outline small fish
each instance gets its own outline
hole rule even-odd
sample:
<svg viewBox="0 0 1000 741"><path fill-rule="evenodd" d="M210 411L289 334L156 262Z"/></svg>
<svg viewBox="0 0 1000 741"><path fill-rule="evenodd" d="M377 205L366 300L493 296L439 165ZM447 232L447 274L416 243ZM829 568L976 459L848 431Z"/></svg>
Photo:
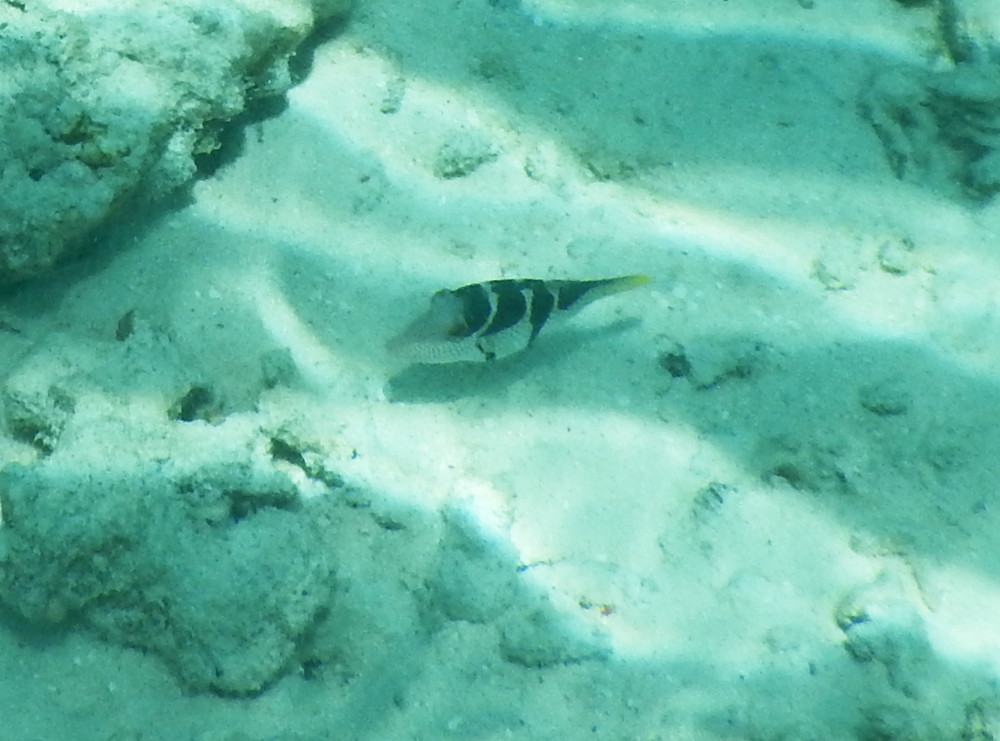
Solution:
<svg viewBox="0 0 1000 741"><path fill-rule="evenodd" d="M502 279L467 285L453 290L440 290L433 294L429 309L387 344L388 351L409 362L433 364L463 361L488 361L514 354L528 347L550 319L569 317L595 300L648 283L651 279L643 275L629 275L607 279L587 280Z"/></svg>

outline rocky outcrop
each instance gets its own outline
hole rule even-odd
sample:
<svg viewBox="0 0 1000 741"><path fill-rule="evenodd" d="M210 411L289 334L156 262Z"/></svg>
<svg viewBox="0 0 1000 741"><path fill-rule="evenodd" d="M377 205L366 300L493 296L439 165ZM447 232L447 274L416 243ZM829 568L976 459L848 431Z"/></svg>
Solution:
<svg viewBox="0 0 1000 741"><path fill-rule="evenodd" d="M0 115L0 286L42 273L125 203L154 200L190 181L195 172L195 157L217 149L220 131L253 100L282 94L293 84L288 62L319 22L346 12L350 0L174 0L162 3L51 0L0 3Z"/></svg>

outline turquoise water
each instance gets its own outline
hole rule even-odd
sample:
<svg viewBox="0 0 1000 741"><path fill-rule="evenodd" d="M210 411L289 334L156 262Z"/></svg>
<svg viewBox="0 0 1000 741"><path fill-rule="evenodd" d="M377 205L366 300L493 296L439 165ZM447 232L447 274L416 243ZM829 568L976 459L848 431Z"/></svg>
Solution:
<svg viewBox="0 0 1000 741"><path fill-rule="evenodd" d="M565 1L358 2L349 15L324 19L293 3L138 6L13 3L0 10L0 62L7 71L0 209L0 507L0 696L9 708L0 739L57 739L988 739L998 729L995 530L998 278L996 19L978 4L858 2L851 15L822 3L600 3ZM394 337L439 336L489 340L463 362L428 364L385 349ZM583 281L630 275L651 279L553 322ZM466 291L443 312L425 311L440 290Z"/></svg>

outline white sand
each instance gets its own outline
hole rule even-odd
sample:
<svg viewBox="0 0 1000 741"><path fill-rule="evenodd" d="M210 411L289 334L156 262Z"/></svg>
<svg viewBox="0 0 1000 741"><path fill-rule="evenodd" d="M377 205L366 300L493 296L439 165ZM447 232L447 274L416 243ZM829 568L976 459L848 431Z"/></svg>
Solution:
<svg viewBox="0 0 1000 741"><path fill-rule="evenodd" d="M373 0L360 5L341 34L317 50L312 73L279 117L249 126L243 156L194 188L191 205L111 232L100 255L23 289L3 304L0 367L6 388L43 396L54 383L76 401L51 457L103 478L126 470L146 477L260 456L263 442L285 434L350 485L329 491L287 464L305 497L330 497L334 592L309 656L257 695L237 698L186 692L159 657L104 642L69 619L62 629L12 618L1 629L3 739L632 739L636 740L1000 739L1000 548L996 545L1000 392L1000 206L963 200L930 175L894 178L877 136L859 113L861 91L877 70L943 67L932 14L885 0L835 2L680 2L668 13L652 0L413 3ZM488 366L398 367L380 348L438 289L496 277L592 278L635 272L653 276L652 285L595 304L566 328L544 332L529 353ZM207 421L171 421L166 412L194 383L210 386L220 400ZM443 146L487 160L464 177L439 178ZM1 461L35 464L38 447L6 439ZM263 355L289 372L264 389ZM988 2L962 7L984 35ZM115 325L132 309L135 329L117 342Z"/></svg>

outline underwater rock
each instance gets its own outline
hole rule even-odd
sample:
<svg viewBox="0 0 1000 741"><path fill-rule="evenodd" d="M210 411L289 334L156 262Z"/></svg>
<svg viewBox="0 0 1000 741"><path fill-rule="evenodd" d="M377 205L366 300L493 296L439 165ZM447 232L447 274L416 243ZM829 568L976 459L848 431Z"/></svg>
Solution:
<svg viewBox="0 0 1000 741"><path fill-rule="evenodd" d="M897 239L887 239L879 247L877 254L877 261L879 266L883 271L892 275L900 276L908 274L913 269L913 261L914 243L908 238L904 237Z"/></svg>
<svg viewBox="0 0 1000 741"><path fill-rule="evenodd" d="M818 440L789 435L778 435L761 441L755 456L761 464L761 478L768 482L782 481L793 488L803 491L857 494L860 482L852 462L855 457L848 443L834 436L821 436Z"/></svg>
<svg viewBox="0 0 1000 741"><path fill-rule="evenodd" d="M938 73L895 70L879 73L866 88L861 103L861 113L872 127L882 144L891 170L897 178L930 186L977 203L989 201L1000 191L1000 65L992 61L972 61Z"/></svg>
<svg viewBox="0 0 1000 741"><path fill-rule="evenodd" d="M227 461L209 467L168 473L157 464L146 470L126 470L115 464L98 473L56 454L33 466L9 465L0 474L0 495L5 519L0 534L0 600L29 621L45 624L86 624L111 641L148 650L165 661L189 690L211 690L225 694L257 693L292 667L296 650L329 604L333 588L329 535L322 526L326 497L302 498L295 484L281 471L262 461Z"/></svg>
<svg viewBox="0 0 1000 741"><path fill-rule="evenodd" d="M436 155L433 165L433 172L436 177L443 179L453 179L468 176L484 164L494 161L499 155L497 148L485 137L476 133L463 132L441 145Z"/></svg>
<svg viewBox="0 0 1000 741"><path fill-rule="evenodd" d="M687 348L675 343L660 353L657 358L660 368L674 378L687 378L697 390L711 390L732 382L751 380L766 368L773 349L755 340L740 338L703 339Z"/></svg>
<svg viewBox="0 0 1000 741"><path fill-rule="evenodd" d="M889 417L902 415L908 412L913 403L913 394L901 379L888 379L865 385L859 389L858 396L859 402L862 407L873 414L883 417Z"/></svg>
<svg viewBox="0 0 1000 741"><path fill-rule="evenodd" d="M285 0L222 2L215 0L173 0L165 3L47 0L30 4L0 3L0 77L8 103L0 112L0 256L0 284L16 282L43 272L69 249L80 249L86 236L124 205L154 200L189 182L196 171L195 157L217 149L222 128L253 100L282 95L293 84L288 62L319 20L347 11L349 0Z"/></svg>
<svg viewBox="0 0 1000 741"><path fill-rule="evenodd" d="M541 668L576 663L587 660L606 660L611 654L610 641L604 633L592 627L586 627L559 615L550 609L543 608L522 614L507 622L501 631L500 654L505 661L528 668Z"/></svg>
<svg viewBox="0 0 1000 741"><path fill-rule="evenodd" d="M0 407L2 407L4 428L15 440L32 446L44 456L53 451L68 419L73 414L75 403L72 395L55 385L42 389L27 388L13 384L5 389L0 397Z"/></svg>
<svg viewBox="0 0 1000 741"><path fill-rule="evenodd" d="M842 599L833 616L845 639L843 646L849 656L857 663L881 665L889 685L907 697L919 699L933 663L933 652L928 635L928 629L915 596L912 580L901 568L889 568L873 583L865 585Z"/></svg>
<svg viewBox="0 0 1000 741"><path fill-rule="evenodd" d="M989 741L1000 737L1000 698L995 695L978 698L967 704L965 708L965 721L961 733L962 741Z"/></svg>

